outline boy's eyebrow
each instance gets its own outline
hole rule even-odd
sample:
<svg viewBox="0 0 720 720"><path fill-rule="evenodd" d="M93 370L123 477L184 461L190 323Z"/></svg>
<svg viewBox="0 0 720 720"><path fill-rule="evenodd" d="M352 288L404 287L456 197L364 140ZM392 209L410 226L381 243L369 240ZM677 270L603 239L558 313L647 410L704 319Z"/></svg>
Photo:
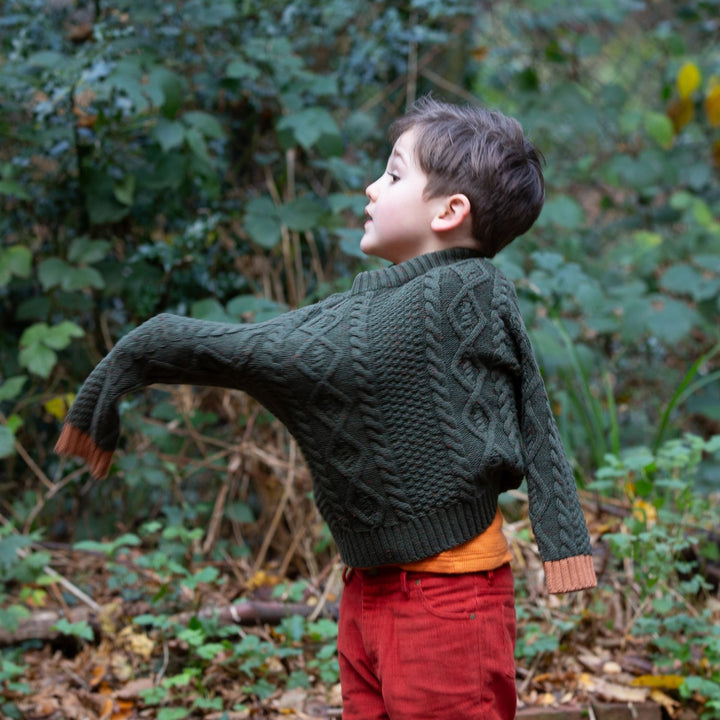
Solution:
<svg viewBox="0 0 720 720"><path fill-rule="evenodd" d="M407 160L404 153L402 149L395 147L390 154L389 161L396 158L402 162L406 166L408 165Z"/></svg>

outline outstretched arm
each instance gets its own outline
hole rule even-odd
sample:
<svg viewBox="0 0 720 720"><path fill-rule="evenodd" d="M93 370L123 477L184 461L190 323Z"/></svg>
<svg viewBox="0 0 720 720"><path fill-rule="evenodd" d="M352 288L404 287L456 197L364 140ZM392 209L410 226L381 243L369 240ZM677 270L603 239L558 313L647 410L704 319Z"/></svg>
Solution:
<svg viewBox="0 0 720 720"><path fill-rule="evenodd" d="M312 310L312 306L257 325L216 323L166 314L156 316L122 338L108 355L96 366L83 385L68 415L55 449L59 454L79 456L86 460L94 477L102 478L107 475L118 439L120 428L118 401L126 394L155 383L206 385L250 390L260 383L260 370L271 363L269 356L285 335L299 325Z"/></svg>

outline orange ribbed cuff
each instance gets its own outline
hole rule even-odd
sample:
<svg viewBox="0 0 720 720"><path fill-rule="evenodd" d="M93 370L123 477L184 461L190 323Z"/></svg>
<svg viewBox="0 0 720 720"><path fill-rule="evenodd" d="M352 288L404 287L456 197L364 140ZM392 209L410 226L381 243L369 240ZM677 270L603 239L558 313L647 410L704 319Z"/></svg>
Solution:
<svg viewBox="0 0 720 720"><path fill-rule="evenodd" d="M113 452L101 449L88 434L67 423L63 427L61 433L54 449L56 454L76 456L85 460L93 477L101 480L107 476L112 460Z"/></svg>
<svg viewBox="0 0 720 720"><path fill-rule="evenodd" d="M548 591L553 594L576 591L597 586L597 584L592 555L582 555L571 557L556 561L549 561L544 563L544 567Z"/></svg>

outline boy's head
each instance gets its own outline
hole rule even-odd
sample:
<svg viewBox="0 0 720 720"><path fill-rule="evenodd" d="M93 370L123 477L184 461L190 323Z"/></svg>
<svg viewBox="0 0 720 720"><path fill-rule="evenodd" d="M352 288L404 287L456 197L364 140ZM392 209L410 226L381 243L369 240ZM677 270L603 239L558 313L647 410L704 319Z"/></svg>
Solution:
<svg viewBox="0 0 720 720"><path fill-rule="evenodd" d="M423 194L426 199L461 194L469 200L471 234L484 256L492 257L500 250L531 227L539 215L545 199L544 181L541 167L542 155L524 136L521 125L515 120L498 112L474 106L459 106L443 103L425 96L415 103L407 114L393 123L389 136L394 143L410 130L413 138L415 159L428 180Z"/></svg>

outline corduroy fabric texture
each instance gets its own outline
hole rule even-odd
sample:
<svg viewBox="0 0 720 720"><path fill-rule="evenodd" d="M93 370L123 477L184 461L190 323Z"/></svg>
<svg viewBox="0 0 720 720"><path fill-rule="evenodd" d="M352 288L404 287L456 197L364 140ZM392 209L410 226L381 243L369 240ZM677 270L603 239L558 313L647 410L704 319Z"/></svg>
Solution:
<svg viewBox="0 0 720 720"><path fill-rule="evenodd" d="M164 314L153 318L125 336L87 378L70 411L56 449L63 454L77 454L90 462L94 476L105 476L119 436L118 400L125 394L154 383L211 385L246 390L285 423L299 444L313 477L315 499L347 565L361 567L414 562L464 543L484 531L495 518L498 494L527 478L531 521L553 593L595 586L590 543L575 484L519 310L513 285L488 261L469 250L453 249L416 257L398 265L357 275L351 290L259 324L224 324Z"/></svg>

